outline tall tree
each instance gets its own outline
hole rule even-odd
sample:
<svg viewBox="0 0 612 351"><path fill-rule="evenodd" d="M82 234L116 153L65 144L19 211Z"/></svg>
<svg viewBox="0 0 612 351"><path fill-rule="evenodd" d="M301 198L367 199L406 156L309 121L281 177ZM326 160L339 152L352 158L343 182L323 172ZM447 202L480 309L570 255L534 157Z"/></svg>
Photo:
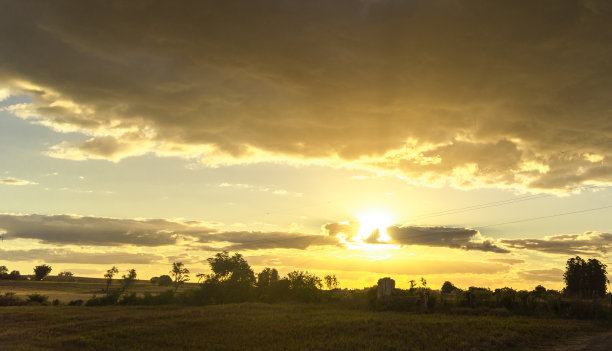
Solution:
<svg viewBox="0 0 612 351"><path fill-rule="evenodd" d="M337 277L334 275L326 275L325 274L324 279L325 284L329 290L337 289L339 285L339 283Z"/></svg>
<svg viewBox="0 0 612 351"><path fill-rule="evenodd" d="M48 265L44 264L42 265L36 266L34 267L35 279L40 281L41 280L42 280L52 271L52 267Z"/></svg>
<svg viewBox="0 0 612 351"><path fill-rule="evenodd" d="M122 278L121 285L122 283L121 291L124 292L131 288L132 286L135 282L137 275L135 269L130 269L127 275L123 275Z"/></svg>
<svg viewBox="0 0 612 351"><path fill-rule="evenodd" d="M277 270L273 268L270 268L266 267L258 274L257 279L257 287L261 289L266 289L270 287L275 282L279 280L279 275Z"/></svg>
<svg viewBox="0 0 612 351"><path fill-rule="evenodd" d="M575 256L577 257L568 259L566 266L566 270L564 274L564 278L566 285L564 292L572 296L589 298L596 294L600 296L605 296L607 289L607 283L609 283L606 270L607 266L596 259L590 259L586 261L579 256Z"/></svg>
<svg viewBox="0 0 612 351"><path fill-rule="evenodd" d="M115 274L118 273L118 270L116 266L113 266L111 269L107 270L107 271L104 275L105 280L106 278L106 292L108 292L111 284L112 283L112 279Z"/></svg>
<svg viewBox="0 0 612 351"><path fill-rule="evenodd" d="M170 273L172 274L175 288L175 291L177 291L179 286L190 279L189 276L190 271L186 268L182 262L174 262L173 267Z"/></svg>

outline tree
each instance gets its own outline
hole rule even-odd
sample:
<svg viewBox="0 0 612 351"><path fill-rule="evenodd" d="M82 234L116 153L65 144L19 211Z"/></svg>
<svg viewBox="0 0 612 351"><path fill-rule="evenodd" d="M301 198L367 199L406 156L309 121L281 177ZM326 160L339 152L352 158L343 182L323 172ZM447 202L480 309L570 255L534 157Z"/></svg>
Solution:
<svg viewBox="0 0 612 351"><path fill-rule="evenodd" d="M533 295L538 298L544 298L546 295L547 290L544 286L540 285L537 285L532 292Z"/></svg>
<svg viewBox="0 0 612 351"><path fill-rule="evenodd" d="M416 285L416 281L415 280L411 280L409 281L410 283L410 290L413 290Z"/></svg>
<svg viewBox="0 0 612 351"><path fill-rule="evenodd" d="M134 283L136 279L137 275L135 269L130 269L127 275L123 275L122 278L121 285L122 283L121 291L124 292L128 290Z"/></svg>
<svg viewBox="0 0 612 351"><path fill-rule="evenodd" d="M458 291L460 291L460 289L458 288L453 284L449 281L445 281L442 286L441 288L441 292L444 293L452 293Z"/></svg>
<svg viewBox="0 0 612 351"><path fill-rule="evenodd" d="M427 282L425 278L423 277L421 277L420 280L423 287L426 287L427 286Z"/></svg>
<svg viewBox="0 0 612 351"><path fill-rule="evenodd" d="M60 272L58 275L58 279L61 281L69 282L74 281L74 277L73 273L68 271L63 271L65 272Z"/></svg>
<svg viewBox="0 0 612 351"><path fill-rule="evenodd" d="M211 274L197 276L204 280L201 284L201 290L198 292L199 296L199 303L218 303L248 301L253 296L254 288L256 281L255 274L245 259L238 252L231 257L227 251L223 251L207 259L212 271Z"/></svg>
<svg viewBox="0 0 612 351"><path fill-rule="evenodd" d="M184 265L182 262L174 262L173 267L170 273L171 273L174 278L175 291L177 291L179 286L184 283L184 282L189 281L189 271Z"/></svg>
<svg viewBox="0 0 612 351"><path fill-rule="evenodd" d="M34 267L35 279L40 281L44 279L52 270L52 267L48 265L44 264Z"/></svg>
<svg viewBox="0 0 612 351"><path fill-rule="evenodd" d="M7 279L13 280L17 280L21 279L20 271L14 270L9 274L9 278Z"/></svg>
<svg viewBox="0 0 612 351"><path fill-rule="evenodd" d="M566 270L564 274L564 278L566 285L563 291L567 294L578 297L589 298L596 294L601 297L605 296L607 289L607 283L609 283L606 270L607 266L596 259L591 259L584 261L579 255L574 258L567 259Z"/></svg>
<svg viewBox="0 0 612 351"><path fill-rule="evenodd" d="M9 277L8 270L6 266L0 266L0 279L6 280L4 279L9 279Z"/></svg>
<svg viewBox="0 0 612 351"><path fill-rule="evenodd" d="M113 266L111 269L107 270L107 271L104 276L104 277L106 280L106 292L110 291L109 290L110 284L111 286L113 276L117 273L118 273L118 270L116 266Z"/></svg>
<svg viewBox="0 0 612 351"><path fill-rule="evenodd" d="M159 285L159 277L153 277L149 279L151 280L150 281L152 285Z"/></svg>
<svg viewBox="0 0 612 351"><path fill-rule="evenodd" d="M161 286L171 286L173 282L171 277L168 275L161 275L159 278L158 285Z"/></svg>
<svg viewBox="0 0 612 351"><path fill-rule="evenodd" d="M325 277L324 275L324 280L325 284L329 290L337 289L339 285L339 283L335 275L326 275Z"/></svg>
<svg viewBox="0 0 612 351"><path fill-rule="evenodd" d="M313 301L319 297L319 291L322 287L321 279L315 275L305 271L296 271L298 270L288 273L287 278L289 281L289 289L294 297L302 301L309 302Z"/></svg>
<svg viewBox="0 0 612 351"><path fill-rule="evenodd" d="M279 275L277 270L272 268L273 269L265 267L257 276L257 284L258 288L263 289L268 289L273 284L277 281L279 280Z"/></svg>
<svg viewBox="0 0 612 351"><path fill-rule="evenodd" d="M207 260L214 274L211 278L221 281L231 282L232 285L237 285L247 287L253 286L256 280L254 273L247 262L240 253L235 253L231 258L226 250L208 259Z"/></svg>

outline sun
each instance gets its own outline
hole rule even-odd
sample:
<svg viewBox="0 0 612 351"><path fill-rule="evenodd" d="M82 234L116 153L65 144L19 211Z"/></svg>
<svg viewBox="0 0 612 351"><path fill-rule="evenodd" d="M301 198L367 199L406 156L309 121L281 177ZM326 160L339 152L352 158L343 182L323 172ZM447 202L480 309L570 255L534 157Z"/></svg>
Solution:
<svg viewBox="0 0 612 351"><path fill-rule="evenodd" d="M392 215L387 211L376 209L369 210L362 213L357 216L360 226L358 237L364 241L369 238L373 231L378 230L379 234L378 242L387 242L390 238L386 231L387 227L393 225L394 221Z"/></svg>

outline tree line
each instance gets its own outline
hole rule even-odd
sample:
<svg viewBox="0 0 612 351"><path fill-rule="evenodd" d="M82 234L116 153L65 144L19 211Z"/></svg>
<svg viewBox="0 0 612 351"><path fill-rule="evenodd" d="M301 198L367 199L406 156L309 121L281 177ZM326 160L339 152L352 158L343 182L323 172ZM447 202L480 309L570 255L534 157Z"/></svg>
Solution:
<svg viewBox="0 0 612 351"><path fill-rule="evenodd" d="M551 290L539 285L533 291L517 290L507 287L493 290L479 287L470 287L464 290L457 287L449 281L444 282L440 290L432 290L423 276L418 280L410 280L410 289L395 289L391 297L380 299L377 295L377 288L350 290L339 290L340 283L335 275L327 275L321 278L307 271L295 270L281 277L277 269L268 267L256 274L241 254L222 251L206 260L210 268L210 274L196 274L197 288L179 290L180 286L191 280L190 271L182 262L174 262L168 274L151 278L151 284L169 287L167 291L156 294L148 292L138 294L131 290L137 278L136 269L131 269L120 277L118 268L113 266L104 273L105 285L102 296L95 295L87 301L70 301L72 305L85 304L91 306L115 304L153 305L174 303L194 305L201 305L253 301L270 302L295 301L305 302L334 301L338 303L385 310L406 310L437 311L458 307L481 308L501 308L518 313L533 313L537 311L575 316L591 316L598 313L592 303L574 302L586 298L600 298L606 296L608 283L606 265L595 259L584 260L578 256L567 260L564 276L565 288L561 291ZM48 264L34 267L34 279L42 280L53 270ZM0 265L0 278L11 276L6 267ZM72 279L73 275L69 272L61 272L62 279ZM573 298L570 305L560 297ZM12 296L5 301L17 301ZM38 301L41 297L35 296L33 301ZM0 305L4 304L0 295Z"/></svg>

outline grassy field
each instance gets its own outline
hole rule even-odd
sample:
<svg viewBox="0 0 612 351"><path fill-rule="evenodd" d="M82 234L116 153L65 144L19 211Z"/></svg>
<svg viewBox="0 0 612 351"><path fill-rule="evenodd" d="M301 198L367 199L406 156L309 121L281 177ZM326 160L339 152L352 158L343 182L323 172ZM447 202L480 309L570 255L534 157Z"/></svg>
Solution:
<svg viewBox="0 0 612 351"><path fill-rule="evenodd" d="M433 314L416 314L343 309L321 304L280 304L274 305L250 303L199 307L179 306L146 307L130 306L87 307L51 306L21 306L0 308L0 345L3 350L38 350L53 349L76 350L86 349L103 350L166 350L189 349L222 350L309 350L464 350L545 349L572 336L609 330L598 322L509 316L480 316Z"/></svg>
<svg viewBox="0 0 612 351"><path fill-rule="evenodd" d="M38 293L49 296L50 301L57 299L63 303L79 299L85 300L89 299L95 294L103 294L106 286L104 279L86 278L82 278L78 281L74 282L44 281L35 281L19 280L15 281L7 280L0 280L0 293L13 292L18 296L23 297L29 294ZM153 293L161 292L170 288L153 285L148 281L138 280L130 290L138 293L142 293L146 291ZM120 286L118 281L114 281L110 288L117 288ZM186 288L196 284L192 284L181 288L179 291Z"/></svg>

